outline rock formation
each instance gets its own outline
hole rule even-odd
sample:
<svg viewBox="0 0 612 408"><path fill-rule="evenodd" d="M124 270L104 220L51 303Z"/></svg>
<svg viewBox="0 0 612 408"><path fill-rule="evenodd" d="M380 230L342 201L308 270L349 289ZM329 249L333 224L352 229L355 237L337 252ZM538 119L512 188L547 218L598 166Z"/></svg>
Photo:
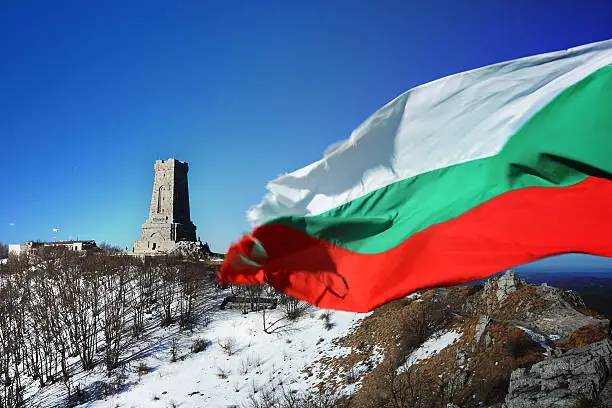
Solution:
<svg viewBox="0 0 612 408"><path fill-rule="evenodd" d="M569 408L591 403L595 406L595 402L607 402L598 400L603 389L612 387L612 342L608 339L596 343L572 350L556 358L551 358L535 364L529 368L519 368L511 374L510 383L505 402L506 408L558 408L565 407ZM608 406L612 406L612 399L610 401Z"/></svg>

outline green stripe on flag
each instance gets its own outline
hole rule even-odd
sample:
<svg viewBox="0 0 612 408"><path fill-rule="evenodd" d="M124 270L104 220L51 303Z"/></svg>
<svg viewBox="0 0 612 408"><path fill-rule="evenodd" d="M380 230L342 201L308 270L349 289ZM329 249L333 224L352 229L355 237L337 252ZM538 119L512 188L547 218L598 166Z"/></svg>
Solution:
<svg viewBox="0 0 612 408"><path fill-rule="evenodd" d="M313 216L287 216L274 219L265 224L277 223L287 225L311 235L359 253L372 254L384 252L397 246L414 234L436 224L450 220L491 199L507 192L528 187L566 187L582 181L589 175L612 177L612 65L601 69L564 91L533 117L514 135L497 155L436 170L394 183L319 215Z"/></svg>

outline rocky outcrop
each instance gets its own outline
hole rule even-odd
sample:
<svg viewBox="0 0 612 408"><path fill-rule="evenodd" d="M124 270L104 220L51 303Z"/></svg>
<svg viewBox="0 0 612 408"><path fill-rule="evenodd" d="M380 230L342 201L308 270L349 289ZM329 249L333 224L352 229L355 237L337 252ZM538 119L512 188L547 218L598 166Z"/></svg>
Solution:
<svg viewBox="0 0 612 408"><path fill-rule="evenodd" d="M545 285L532 285L520 279L515 272L510 271L490 279L483 285L438 288L422 292L418 300L402 299L376 309L344 345L352 347L370 344L384 344L387 354L381 366L366 375L351 404L355 408L375 408L394 405L388 400L397 389L411 392L403 406L426 406L456 408L494 408L541 407L577 407L607 408L602 401L610 400L612 393L612 342L602 342L609 321L586 307L582 299L574 292ZM420 338L418 334L441 326L448 330L460 330L464 335L452 344L438 347L436 351L421 358L412 371L398 370L409 354L420 347L427 336Z"/></svg>
<svg viewBox="0 0 612 408"><path fill-rule="evenodd" d="M200 242L182 241L177 243L168 251L168 255L172 256L176 256L184 258L192 258L199 259L209 255L210 251L207 245Z"/></svg>
<svg viewBox="0 0 612 408"><path fill-rule="evenodd" d="M480 340L488 325L491 319L487 316L480 316L480 317L476 326L475 331L475 341L477 344Z"/></svg>
<svg viewBox="0 0 612 408"><path fill-rule="evenodd" d="M599 408L612 408L612 380L609 378L606 384L599 394L598 399L596 402L595 406Z"/></svg>
<svg viewBox="0 0 612 408"><path fill-rule="evenodd" d="M585 315L577 310L565 300L565 290L547 286L539 286L536 290L537 295L549 305L543 310L538 311L525 319L526 324L532 327L534 331L564 338L580 328L587 325L597 325L604 327L606 321ZM582 299L576 296L574 302L583 304Z"/></svg>
<svg viewBox="0 0 612 408"><path fill-rule="evenodd" d="M510 294L516 291L523 286L524 282L520 280L515 271L509 270L502 275L487 280L485 284L482 296L486 303L487 307L487 311L491 311L497 305L501 305L502 301Z"/></svg>
<svg viewBox="0 0 612 408"><path fill-rule="evenodd" d="M563 292L563 296L567 302L577 308L581 308L586 309L587 307L583 300L578 293L573 290L568 290L558 289Z"/></svg>
<svg viewBox="0 0 612 408"><path fill-rule="evenodd" d="M610 387L612 374L612 342L608 339L603 341L569 351L561 356L543 361L535 364L530 368L523 368L515 370L511 375L509 387L505 402L506 408L531 408L548 407L552 408L573 407L586 403L591 403L593 407L597 401L601 401L600 396Z"/></svg>
<svg viewBox="0 0 612 408"><path fill-rule="evenodd" d="M496 294L498 302L502 302L505 297L509 294L514 292L522 286L522 283L515 271L509 270L500 277L497 281L497 289Z"/></svg>

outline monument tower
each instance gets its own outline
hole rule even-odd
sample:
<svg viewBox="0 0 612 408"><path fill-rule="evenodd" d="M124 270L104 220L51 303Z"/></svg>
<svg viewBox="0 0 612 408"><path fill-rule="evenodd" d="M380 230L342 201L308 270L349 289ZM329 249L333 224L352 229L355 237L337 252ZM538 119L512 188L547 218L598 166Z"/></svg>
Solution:
<svg viewBox="0 0 612 408"><path fill-rule="evenodd" d="M134 252L150 252L157 251L166 252L173 248L178 241L196 241L196 228L190 219L190 213L188 183L188 164L171 158L167 160L156 160L155 165L155 175L149 217L143 225L141 239L135 242Z"/></svg>

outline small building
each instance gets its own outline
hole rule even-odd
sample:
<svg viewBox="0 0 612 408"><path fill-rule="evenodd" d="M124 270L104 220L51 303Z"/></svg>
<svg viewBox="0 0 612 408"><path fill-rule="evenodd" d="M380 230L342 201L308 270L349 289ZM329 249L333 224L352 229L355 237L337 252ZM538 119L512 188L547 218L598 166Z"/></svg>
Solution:
<svg viewBox="0 0 612 408"><path fill-rule="evenodd" d="M97 248L96 242L93 240L82 240L78 241L64 241L48 242L42 243L44 247L63 247L75 251L83 251L92 250Z"/></svg>
<svg viewBox="0 0 612 408"><path fill-rule="evenodd" d="M26 245L18 244L9 244L8 247L8 251L9 255L12 255L19 256L27 252L28 248Z"/></svg>
<svg viewBox="0 0 612 408"><path fill-rule="evenodd" d="M18 256L26 253L30 251L45 247L62 247L74 251L85 251L98 249L95 240L73 240L69 241L57 241L51 242L29 241L22 245L20 244L9 244L9 254L13 254Z"/></svg>

